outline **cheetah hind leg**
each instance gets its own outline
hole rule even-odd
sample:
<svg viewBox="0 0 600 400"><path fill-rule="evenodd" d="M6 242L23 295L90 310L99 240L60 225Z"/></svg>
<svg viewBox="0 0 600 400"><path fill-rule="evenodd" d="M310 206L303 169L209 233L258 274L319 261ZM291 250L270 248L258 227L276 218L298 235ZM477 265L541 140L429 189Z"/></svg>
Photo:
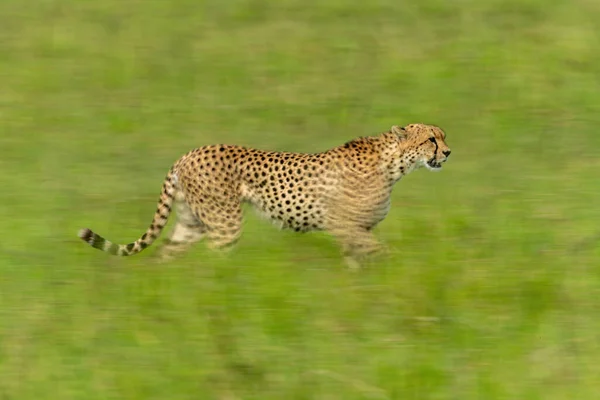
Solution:
<svg viewBox="0 0 600 400"><path fill-rule="evenodd" d="M241 236L243 221L243 215L241 203L237 198L233 197L216 199L213 197L205 196L202 205L194 209L194 216L204 226L208 243L207 247L212 250L224 255L230 251Z"/></svg>
<svg viewBox="0 0 600 400"><path fill-rule="evenodd" d="M175 208L177 216L177 220L174 228L168 238L164 240L156 254L160 261L166 261L172 259L186 251L195 243L203 239L206 235L206 226L196 218L190 207L180 197L175 204Z"/></svg>
<svg viewBox="0 0 600 400"><path fill-rule="evenodd" d="M179 221L176 224L170 237L164 240L157 252L158 258L162 261L170 260L187 251L195 243L203 239L206 235L205 229L200 223L193 225L186 224Z"/></svg>
<svg viewBox="0 0 600 400"><path fill-rule="evenodd" d="M207 234L208 240L208 246L211 250L215 250L222 254L225 254L229 252L237 242L241 236L243 221L241 205L237 204L238 205L230 205L226 213L224 213L222 219L218 221L212 221L208 226L209 229Z"/></svg>

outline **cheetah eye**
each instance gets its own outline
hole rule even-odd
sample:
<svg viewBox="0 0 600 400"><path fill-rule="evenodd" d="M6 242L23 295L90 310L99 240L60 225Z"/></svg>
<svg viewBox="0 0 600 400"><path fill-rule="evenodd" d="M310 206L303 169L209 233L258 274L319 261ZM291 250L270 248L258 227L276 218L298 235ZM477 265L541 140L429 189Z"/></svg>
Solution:
<svg viewBox="0 0 600 400"><path fill-rule="evenodd" d="M435 137L430 137L429 140L430 141L435 144L436 144L436 140Z"/></svg>

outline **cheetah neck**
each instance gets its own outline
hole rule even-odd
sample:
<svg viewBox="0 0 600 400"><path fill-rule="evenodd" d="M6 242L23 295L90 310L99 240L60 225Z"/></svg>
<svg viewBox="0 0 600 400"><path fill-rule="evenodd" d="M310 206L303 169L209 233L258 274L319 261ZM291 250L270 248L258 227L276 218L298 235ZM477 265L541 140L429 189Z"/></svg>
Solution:
<svg viewBox="0 0 600 400"><path fill-rule="evenodd" d="M404 176L410 173L415 170L417 166L415 162L411 160L409 156L402 155L398 158L392 160L388 162L386 168L387 170L388 180L395 184L398 181Z"/></svg>
<svg viewBox="0 0 600 400"><path fill-rule="evenodd" d="M413 153L410 150L411 146L405 144L399 140L397 136L388 132L381 135L380 139L383 145L381 149L381 164L388 179L392 184L397 182L404 176L415 170L418 166Z"/></svg>

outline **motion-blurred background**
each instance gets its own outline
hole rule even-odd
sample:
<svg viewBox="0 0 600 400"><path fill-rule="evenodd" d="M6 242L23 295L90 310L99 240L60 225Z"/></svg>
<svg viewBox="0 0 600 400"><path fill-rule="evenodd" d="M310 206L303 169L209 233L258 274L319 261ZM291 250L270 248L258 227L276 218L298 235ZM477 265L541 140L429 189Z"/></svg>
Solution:
<svg viewBox="0 0 600 400"><path fill-rule="evenodd" d="M354 0L146 0L1 0L0 5L0 219L0 399L596 399L600 390L599 207L600 2L592 0L375 0L370 2ZM192 148L221 141L272 150L318 152L358 136L381 133L394 124L433 123L445 129L453 154L441 173L415 172L397 184L390 213L376 233L391 249L391 254L374 259L362 273L348 273L333 241L327 235L280 232L250 212L241 242L227 258L211 253L201 243L183 258L160 266L149 261L154 248L128 260L111 257L88 247L75 237L79 228L88 227L122 244L138 237L149 224L163 179L172 162Z"/></svg>

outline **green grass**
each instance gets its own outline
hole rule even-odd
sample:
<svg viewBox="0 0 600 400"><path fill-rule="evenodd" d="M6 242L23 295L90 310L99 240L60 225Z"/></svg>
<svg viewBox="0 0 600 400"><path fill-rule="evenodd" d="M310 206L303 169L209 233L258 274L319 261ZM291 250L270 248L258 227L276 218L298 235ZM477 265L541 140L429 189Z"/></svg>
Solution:
<svg viewBox="0 0 600 400"><path fill-rule="evenodd" d="M596 399L599 391L600 269L597 234L600 219L598 77L600 73L600 6L592 0L336 1L185 0L151 1L0 1L0 164L3 188L0 198L0 399L46 399ZM280 232L248 212L244 238L227 258L211 253L201 244L181 259L162 266L148 261L153 249L129 259L114 258L86 247L75 235L80 227L90 227L114 241L127 242L139 236L150 221L164 176L173 161L193 147L222 141L273 150L320 151L360 135L374 134L410 121L443 126L453 153L441 174L418 171L397 184L390 213L376 233L393 251L358 273L348 272L333 241L327 235Z"/></svg>

